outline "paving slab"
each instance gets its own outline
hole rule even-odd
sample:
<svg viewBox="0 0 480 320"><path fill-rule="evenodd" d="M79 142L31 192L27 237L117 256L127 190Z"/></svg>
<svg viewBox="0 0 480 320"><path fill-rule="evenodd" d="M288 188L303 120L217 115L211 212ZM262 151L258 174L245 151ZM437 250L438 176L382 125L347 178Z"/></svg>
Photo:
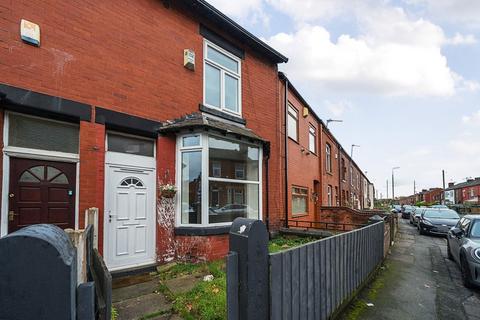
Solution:
<svg viewBox="0 0 480 320"><path fill-rule="evenodd" d="M159 279L155 279L149 281L129 286L118 288L113 290L112 295L112 302L117 302L130 299L149 294L154 293L158 291L159 283Z"/></svg>
<svg viewBox="0 0 480 320"><path fill-rule="evenodd" d="M176 294L183 293L187 292L194 288L194 287L198 282L203 281L203 274L199 274L195 275L190 275L172 279L164 281L164 283L172 293Z"/></svg>
<svg viewBox="0 0 480 320"><path fill-rule="evenodd" d="M152 293L114 303L114 307L118 310L118 320L135 320L139 319L143 316L157 312L167 312L171 309L171 305L164 296L160 293Z"/></svg>

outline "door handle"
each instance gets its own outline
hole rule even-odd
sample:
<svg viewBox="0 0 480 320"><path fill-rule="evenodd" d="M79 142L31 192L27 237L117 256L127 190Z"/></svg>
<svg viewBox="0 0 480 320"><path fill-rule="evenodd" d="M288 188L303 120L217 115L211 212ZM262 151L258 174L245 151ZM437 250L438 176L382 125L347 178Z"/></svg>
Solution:
<svg viewBox="0 0 480 320"><path fill-rule="evenodd" d="M9 211L8 216L8 220L10 221L14 221L14 217L19 215L20 214L15 214L15 212L13 211Z"/></svg>

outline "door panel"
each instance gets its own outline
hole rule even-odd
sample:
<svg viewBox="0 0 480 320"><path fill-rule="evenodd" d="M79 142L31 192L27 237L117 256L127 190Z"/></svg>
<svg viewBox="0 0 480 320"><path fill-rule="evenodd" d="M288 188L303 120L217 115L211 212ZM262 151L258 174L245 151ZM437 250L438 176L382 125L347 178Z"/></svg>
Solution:
<svg viewBox="0 0 480 320"><path fill-rule="evenodd" d="M62 228L74 228L75 216L75 199L76 165L72 163L67 163L37 160L14 158L10 158L10 165L9 208L9 216L8 231L12 232L29 225L43 223L54 224Z"/></svg>
<svg viewBox="0 0 480 320"><path fill-rule="evenodd" d="M134 168L121 165L107 164L106 174L105 230L106 230L105 242L107 266L111 269L120 269L155 262L155 170Z"/></svg>

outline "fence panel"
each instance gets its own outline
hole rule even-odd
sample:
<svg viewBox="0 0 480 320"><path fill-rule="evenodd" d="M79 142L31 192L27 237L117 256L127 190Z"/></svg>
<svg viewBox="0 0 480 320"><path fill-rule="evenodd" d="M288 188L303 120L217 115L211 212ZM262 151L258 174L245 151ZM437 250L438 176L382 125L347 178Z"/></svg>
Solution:
<svg viewBox="0 0 480 320"><path fill-rule="evenodd" d="M379 222L362 228L307 244L300 247L269 255L270 273L270 319L329 319L339 308L367 278L383 259L384 245L384 222Z"/></svg>

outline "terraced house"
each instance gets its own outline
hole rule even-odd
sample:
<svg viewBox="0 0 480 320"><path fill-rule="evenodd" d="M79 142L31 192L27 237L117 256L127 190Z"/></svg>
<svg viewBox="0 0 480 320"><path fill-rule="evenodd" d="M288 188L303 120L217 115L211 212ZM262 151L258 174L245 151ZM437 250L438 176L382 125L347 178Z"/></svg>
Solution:
<svg viewBox="0 0 480 320"><path fill-rule="evenodd" d="M244 29L203 0L161 0L59 2L50 0L33 1L19 0L0 4L0 95L2 142L0 236L31 224L50 223L66 228L85 228L85 210L98 207L98 247L111 271L146 266L185 255L210 260L225 255L228 249L227 235L231 222L238 216L264 220L271 231L280 228L285 211L290 215L305 214L314 219L320 207L347 205L364 209L361 179L368 180L351 160L320 119L291 86L285 89L285 78L278 75L278 64L287 63L287 58ZM36 41L18 34L21 27L41 35ZM307 164L312 171L299 174L298 163ZM296 139L293 135L291 118L296 120ZM288 113L288 139L285 134ZM288 100L288 108L281 103Z"/></svg>

